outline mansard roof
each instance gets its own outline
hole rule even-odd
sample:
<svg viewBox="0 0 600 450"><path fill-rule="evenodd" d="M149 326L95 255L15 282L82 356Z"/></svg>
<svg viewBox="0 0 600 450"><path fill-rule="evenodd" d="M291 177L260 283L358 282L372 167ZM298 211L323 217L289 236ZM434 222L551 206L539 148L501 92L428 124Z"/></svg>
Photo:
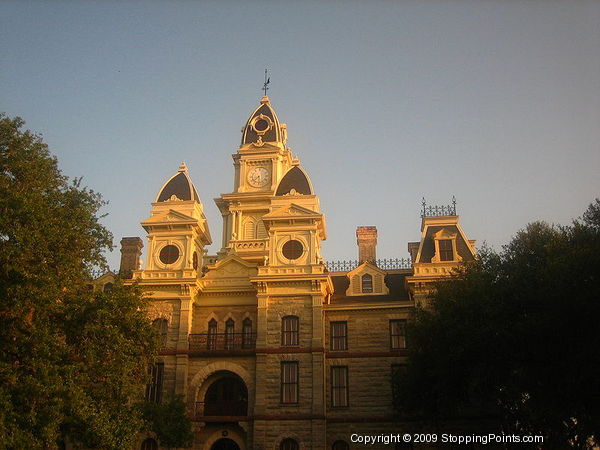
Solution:
<svg viewBox="0 0 600 450"><path fill-rule="evenodd" d="M187 173L187 167L183 162L177 173L170 178L163 186L157 195L156 202L161 202L175 200L183 201L194 200L200 203L200 199L192 182Z"/></svg>
<svg viewBox="0 0 600 450"><path fill-rule="evenodd" d="M264 96L261 100L261 104L254 111L250 116L243 130L241 145L251 144L259 141L264 142L280 142L284 144L285 139L282 132L279 120L274 110L271 105L268 97Z"/></svg>
<svg viewBox="0 0 600 450"><path fill-rule="evenodd" d="M388 273L385 277L385 283L389 290L389 294L385 295L361 295L347 296L346 291L350 285L350 281L346 274L332 275L331 277L334 288L334 292L331 299L331 304L348 304L366 302L389 301L409 301L410 299L406 289L404 280L411 273Z"/></svg>

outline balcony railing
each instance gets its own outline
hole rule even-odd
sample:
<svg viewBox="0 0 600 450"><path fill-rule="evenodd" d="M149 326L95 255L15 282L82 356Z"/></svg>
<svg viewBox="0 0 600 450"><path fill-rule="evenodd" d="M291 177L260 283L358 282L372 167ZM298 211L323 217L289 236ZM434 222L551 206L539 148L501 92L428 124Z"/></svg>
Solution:
<svg viewBox="0 0 600 450"><path fill-rule="evenodd" d="M247 416L248 405L247 401L222 401L212 403L196 402L195 417L209 416L223 416L234 417Z"/></svg>
<svg viewBox="0 0 600 450"><path fill-rule="evenodd" d="M391 270L410 269L412 266L412 262L410 258L392 258L388 259L380 259L373 261L368 261L383 270ZM360 265L359 260L343 260L341 261L329 261L324 264L330 272L348 272L354 269Z"/></svg>
<svg viewBox="0 0 600 450"><path fill-rule="evenodd" d="M197 334L189 334L189 351L212 351L235 350L245 350L254 349L256 344L256 333L201 333Z"/></svg>

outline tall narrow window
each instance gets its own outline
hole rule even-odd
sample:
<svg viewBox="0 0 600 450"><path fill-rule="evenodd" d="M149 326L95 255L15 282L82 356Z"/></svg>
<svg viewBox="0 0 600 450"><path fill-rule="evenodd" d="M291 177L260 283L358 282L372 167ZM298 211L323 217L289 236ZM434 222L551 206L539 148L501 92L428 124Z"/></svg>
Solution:
<svg viewBox="0 0 600 450"><path fill-rule="evenodd" d="M299 321L298 317L294 316L286 316L282 318L282 346L295 346L299 344Z"/></svg>
<svg viewBox="0 0 600 450"><path fill-rule="evenodd" d="M234 339L235 335L234 332L235 328L235 324L234 320L230 318L226 321L225 328L225 349L230 350L234 348Z"/></svg>
<svg viewBox="0 0 600 450"><path fill-rule="evenodd" d="M361 289L363 293L372 293L373 291L373 279L371 274L364 274L361 278L361 285L362 289Z"/></svg>
<svg viewBox="0 0 600 450"><path fill-rule="evenodd" d="M333 366L331 369L331 381L332 407L343 407L348 406L348 370L347 366Z"/></svg>
<svg viewBox="0 0 600 450"><path fill-rule="evenodd" d="M252 348L254 342L252 330L252 323L251 319L247 318L243 320L242 339L242 348Z"/></svg>
<svg viewBox="0 0 600 450"><path fill-rule="evenodd" d="M406 348L406 337L405 339L406 331L406 320L390 320L390 329L391 349L401 349Z"/></svg>
<svg viewBox="0 0 600 450"><path fill-rule="evenodd" d="M444 239L442 240L438 240L438 244L440 255L440 261L452 261L454 260L452 240L450 239Z"/></svg>
<svg viewBox="0 0 600 450"><path fill-rule="evenodd" d="M217 339L217 322L215 319L211 319L208 324L207 343L207 349L212 350L216 349Z"/></svg>
<svg viewBox="0 0 600 450"><path fill-rule="evenodd" d="M165 348L167 343L168 331L168 321L162 317L158 319L154 320L152 324L157 333L159 337L160 348Z"/></svg>
<svg viewBox="0 0 600 450"><path fill-rule="evenodd" d="M293 439L289 438L285 439L280 443L279 450L299 450L299 446L297 442Z"/></svg>
<svg viewBox="0 0 600 450"><path fill-rule="evenodd" d="M281 403L298 403L298 361L286 361L281 363Z"/></svg>
<svg viewBox="0 0 600 450"><path fill-rule="evenodd" d="M331 350L347 350L347 322L331 322L330 335L330 346Z"/></svg>
<svg viewBox="0 0 600 450"><path fill-rule="evenodd" d="M161 399L162 390L164 374L164 363L157 363L152 365L150 369L151 380L146 389L146 399L151 402L160 403Z"/></svg>
<svg viewBox="0 0 600 450"><path fill-rule="evenodd" d="M253 220L251 219L247 219L244 225L244 239L255 239L255 224Z"/></svg>

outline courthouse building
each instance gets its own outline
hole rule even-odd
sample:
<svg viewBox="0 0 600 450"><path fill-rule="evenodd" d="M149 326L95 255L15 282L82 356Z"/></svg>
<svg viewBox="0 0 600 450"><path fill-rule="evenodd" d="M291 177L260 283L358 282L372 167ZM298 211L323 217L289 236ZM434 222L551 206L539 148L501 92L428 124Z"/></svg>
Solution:
<svg viewBox="0 0 600 450"><path fill-rule="evenodd" d="M247 450L343 449L358 448L351 440L352 433L375 434L399 431L392 404L392 373L401 369L406 357L405 324L414 306L425 299L433 281L444 276L460 262L474 258L475 246L461 229L454 204L440 208L423 205L420 242L408 243L408 259L380 260L376 258L377 228L363 225L356 230L358 259L354 262L325 263L321 255L321 245L329 233L316 191L298 159L286 145L287 131L265 95L243 128L241 144L234 155L233 190L215 200L223 218L221 250L215 255L207 254L206 246L213 242L200 197L184 164L159 189L148 218L140 223L146 232L147 263L139 268L143 240L136 237L122 238L121 272L125 278L136 279L150 298L149 317L161 333L163 348L153 370L153 381L146 393L153 402L182 393L194 428L194 450L238 449ZM154 435L142 436L138 447L145 450L161 448ZM395 448L378 444L370 448Z"/></svg>

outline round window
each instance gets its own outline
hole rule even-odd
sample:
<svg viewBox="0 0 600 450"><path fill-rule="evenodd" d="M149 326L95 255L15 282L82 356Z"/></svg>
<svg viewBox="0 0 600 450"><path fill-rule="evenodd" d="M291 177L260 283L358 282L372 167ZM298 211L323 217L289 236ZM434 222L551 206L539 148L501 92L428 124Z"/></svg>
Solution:
<svg viewBox="0 0 600 450"><path fill-rule="evenodd" d="M254 128L258 131L260 132L265 131L269 128L269 124L266 120L262 119L258 119L254 124Z"/></svg>
<svg viewBox="0 0 600 450"><path fill-rule="evenodd" d="M174 245L167 245L161 249L159 256L160 261L165 264L172 264L178 259L179 255L179 249Z"/></svg>
<svg viewBox="0 0 600 450"><path fill-rule="evenodd" d="M283 245L282 250L283 255L289 260L293 260L297 259L302 255L304 250L303 246L301 242L297 240L290 240Z"/></svg>

